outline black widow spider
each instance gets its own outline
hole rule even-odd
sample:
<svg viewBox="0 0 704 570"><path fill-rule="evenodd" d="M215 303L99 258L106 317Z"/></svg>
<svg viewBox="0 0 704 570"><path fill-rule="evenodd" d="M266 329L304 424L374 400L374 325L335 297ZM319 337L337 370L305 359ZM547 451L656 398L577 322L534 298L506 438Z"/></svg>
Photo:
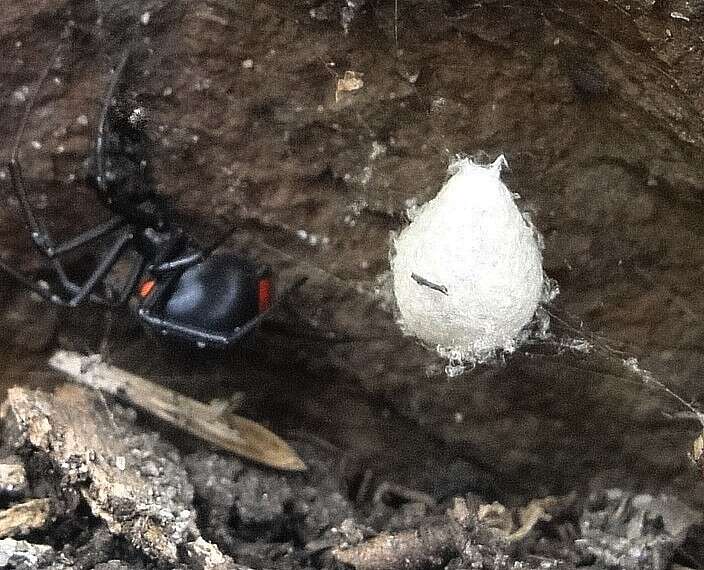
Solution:
<svg viewBox="0 0 704 570"><path fill-rule="evenodd" d="M134 118L118 111L114 98L131 54L129 50L123 54L105 97L97 129L94 153L90 161L89 183L112 214L110 219L62 243L54 243L45 226L35 213L28 199L17 151L36 96L48 76L51 66L47 67L27 105L13 148L8 168L12 187L36 247L48 260L56 276L56 291L0 261L0 270L52 303L71 308L87 301L110 307L121 306L134 297L133 310L146 327L164 336L190 343L200 347L228 347L250 337L263 318L291 292L306 281L301 278L273 303L270 271L268 267L258 267L243 257L230 253L215 254L218 243L206 248L200 247L188 233L172 221L163 197L153 190L146 156L147 136ZM93 272L80 285L69 278L61 261L63 255L108 236L112 237L111 243L102 254ZM106 283L106 278L120 261L128 255L130 268L118 290Z"/></svg>

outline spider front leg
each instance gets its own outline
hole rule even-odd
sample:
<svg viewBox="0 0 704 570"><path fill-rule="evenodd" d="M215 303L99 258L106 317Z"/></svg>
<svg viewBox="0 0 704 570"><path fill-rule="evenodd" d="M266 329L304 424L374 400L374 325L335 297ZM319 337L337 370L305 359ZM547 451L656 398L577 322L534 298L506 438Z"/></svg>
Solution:
<svg viewBox="0 0 704 570"><path fill-rule="evenodd" d="M60 263L54 257L52 265L59 278L59 282L64 289L63 294L53 292L47 287L1 261L0 262L0 270L18 282L39 295L44 299L56 305L74 307L87 299L98 304L110 306L123 303L138 279L143 267L143 263L136 269L132 271L127 283L121 292L117 303L94 292L114 266L128 244L133 238L131 232L123 230L109 249L102 257L96 269L91 273L83 284L79 285L69 280L66 276Z"/></svg>
<svg viewBox="0 0 704 570"><path fill-rule="evenodd" d="M107 221L94 227L63 243L56 245L43 224L35 214L28 198L20 164L14 154L9 165L12 189L18 200L22 213L29 228L32 240L36 248L47 258L58 279L59 283L63 289L62 293L54 293L5 263L0 262L0 270L35 292L48 301L58 305L75 306L88 299L101 304L110 305L111 301L95 293L96 289L111 270L134 237L134 230L119 216L114 216ZM78 284L69 279L59 257L112 233L117 233L114 241L102 256L95 270L91 273L83 284ZM123 300L125 296L124 290L119 299Z"/></svg>
<svg viewBox="0 0 704 570"><path fill-rule="evenodd" d="M47 285L45 288L40 282L33 280L0 260L0 271L4 273L25 287L38 295L46 301L61 306L66 306L67 304L61 297L51 292Z"/></svg>
<svg viewBox="0 0 704 570"><path fill-rule="evenodd" d="M156 276L169 273L175 270L184 271L191 267L204 262L209 257L225 243L233 234L236 230L236 226L232 225L228 230L206 247L200 247L192 243L193 251L188 251L166 261L160 257L149 269L150 273ZM189 239L181 232L175 234L174 239ZM267 274L271 271L267 268L261 275Z"/></svg>

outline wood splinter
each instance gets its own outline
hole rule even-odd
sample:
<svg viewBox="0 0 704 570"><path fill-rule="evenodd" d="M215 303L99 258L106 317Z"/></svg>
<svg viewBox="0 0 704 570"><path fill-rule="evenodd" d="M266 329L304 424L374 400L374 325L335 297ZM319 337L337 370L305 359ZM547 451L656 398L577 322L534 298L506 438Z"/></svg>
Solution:
<svg viewBox="0 0 704 570"><path fill-rule="evenodd" d="M35 498L13 505L6 509L0 512L0 539L21 535L25 535L33 531L40 530L53 520L55 515L59 509L57 501L50 498Z"/></svg>
<svg viewBox="0 0 704 570"><path fill-rule="evenodd" d="M49 360L49 366L64 373L75 382L108 393L189 433L221 448L251 460L278 469L292 471L306 470L305 464L290 446L279 437L255 422L233 414L221 414L213 407L185 396L133 374L102 362L99 356L85 357L77 353L58 349Z"/></svg>

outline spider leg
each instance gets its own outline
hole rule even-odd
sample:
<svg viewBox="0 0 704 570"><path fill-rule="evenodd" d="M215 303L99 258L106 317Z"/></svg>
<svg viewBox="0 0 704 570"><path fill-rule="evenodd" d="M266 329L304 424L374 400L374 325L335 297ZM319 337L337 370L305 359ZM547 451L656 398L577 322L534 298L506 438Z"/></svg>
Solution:
<svg viewBox="0 0 704 570"><path fill-rule="evenodd" d="M12 190L19 202L21 211L29 228L32 241L37 249L51 260L51 263L65 289L71 290L71 282L67 277L62 265L58 261L54 259L54 245L45 227L35 215L27 195L22 173L22 169L16 155L17 155L19 140L18 138L12 152L12 156L10 161L8 167L10 173ZM24 122L21 128L24 129Z"/></svg>
<svg viewBox="0 0 704 570"><path fill-rule="evenodd" d="M70 251L97 239L124 225L124 220L121 216L115 215L108 220L58 245L54 243L44 225L35 214L28 198L20 164L17 158L13 156L8 166L10 173L13 192L19 201L22 213L30 230L32 240L41 253L52 259L59 255Z"/></svg>
<svg viewBox="0 0 704 570"><path fill-rule="evenodd" d="M222 234L219 238L214 241L207 247L203 251L203 258L205 259L215 251L233 235L237 229L237 225L232 224L229 229Z"/></svg>
<svg viewBox="0 0 704 570"><path fill-rule="evenodd" d="M128 241L132 239L132 229L123 229L96 269L83 285L77 285L69 279L63 266L57 256L74 250L117 230L125 225L121 216L114 216L106 222L100 224L57 246L42 223L35 214L27 196L20 163L15 156L17 151L15 147L9 166L13 191L17 197L23 214L30 230L32 240L38 250L48 258L64 290L72 297L68 300L47 291L7 265L3 264L3 271L51 302L75 306L93 293L96 286L111 269ZM92 294L92 300L102 304L109 303L103 298Z"/></svg>
<svg viewBox="0 0 704 570"><path fill-rule="evenodd" d="M53 304L61 306L66 306L67 303L60 297L52 292L47 288L43 287L36 281L28 278L18 271L1 261L0 262L0 271L6 274L30 290L36 293L43 299Z"/></svg>
<svg viewBox="0 0 704 570"><path fill-rule="evenodd" d="M56 245L44 225L35 214L28 198L19 161L13 156L9 165L12 188L19 201L23 215L29 227L33 243L40 252L47 257L63 289L71 298L62 302L74 307L91 294L93 301L103 304L111 304L105 298L93 294L94 289L110 270L126 245L133 237L131 228L125 228L125 221L119 216L114 216L107 221L92 228L60 244ZM78 285L69 279L59 258L61 254L67 253L120 229L123 228L115 241L101 260L98 266L83 285ZM5 265L5 271L26 285L29 280L25 277L18 279L18 272L14 271L10 272ZM46 297L50 301L52 297L63 298L49 293ZM42 288L29 287L41 294Z"/></svg>
<svg viewBox="0 0 704 570"><path fill-rule="evenodd" d="M81 303L97 286L111 270L123 252L125 247L134 238L131 228L127 228L120 233L115 241L101 259L97 267L80 288L68 302L69 306L74 307Z"/></svg>
<svg viewBox="0 0 704 570"><path fill-rule="evenodd" d="M57 256L71 251L79 247L87 244L103 236L124 225L124 221L122 217L118 216L113 216L109 220L90 229L54 247L51 256Z"/></svg>
<svg viewBox="0 0 704 570"><path fill-rule="evenodd" d="M282 293L266 310L260 313L255 317L225 337L227 346L239 341L257 327L266 317L292 294L300 288L309 279L306 277L301 277L286 289Z"/></svg>
<svg viewBox="0 0 704 570"><path fill-rule="evenodd" d="M160 275L178 269L185 270L192 266L196 265L204 260L206 255L203 251L197 251L196 252L184 255L166 262L161 263L151 268L150 271L153 275Z"/></svg>
<svg viewBox="0 0 704 570"><path fill-rule="evenodd" d="M185 270L204 261L228 239L229 239L236 230L236 226L233 225L218 238L207 247L190 252L165 262L157 263L150 268L150 272L155 275L164 274L176 269Z"/></svg>
<svg viewBox="0 0 704 570"><path fill-rule="evenodd" d="M46 236L46 232L34 214L27 196L24 183L21 166L18 159L19 148L23 136L33 107L37 96L49 75L54 59L60 48L56 48L54 55L44 70L29 100L28 101L15 137L8 166L11 179L12 189L20 203L22 212L30 229L33 240L39 247L42 240L42 236Z"/></svg>
<svg viewBox="0 0 704 570"><path fill-rule="evenodd" d="M37 96L47 79L59 48L57 48L54 56L44 70L31 97L28 102L15 138L8 167L10 174L12 190L19 202L22 213L29 228L32 240L37 248L48 258L66 294L70 296L68 300L62 296L52 293L18 271L0 261L0 270L35 292L47 300L56 304L74 306L87 298L102 304L111 304L105 299L93 292L96 287L113 267L126 245L133 238L131 227L122 231L101 260L98 266L83 285L78 285L70 280L58 258L60 254L66 253L119 229L126 224L120 216L114 216L109 220L59 245L55 245L42 221L36 216L28 198L21 165L18 158L20 144L32 109ZM128 52L121 62L109 92L110 100L116 84L127 61ZM101 119L100 141L102 145L102 129L105 119L104 115Z"/></svg>
<svg viewBox="0 0 704 570"><path fill-rule="evenodd" d="M95 289L114 266L128 244L133 238L131 228L125 228L101 258L96 269L91 273L83 284L79 285L70 280L66 275L62 266L57 259L52 258L52 266L64 291L63 295L53 292L19 271L0 261L0 270L39 295L46 300L58 305L74 307L87 299L98 304L111 306L124 303L138 279L143 269L144 265L142 260L135 264L121 292L117 302L113 302L95 293ZM74 242L79 242L83 234L74 238Z"/></svg>
<svg viewBox="0 0 704 570"><path fill-rule="evenodd" d="M100 189L106 196L109 192L106 183L106 178L104 154L103 149L104 147L106 127L108 117L114 96L130 56L132 50L125 50L117 67L114 72L114 76L111 82L105 97L99 120L95 148L95 152L97 173L96 180Z"/></svg>
<svg viewBox="0 0 704 570"><path fill-rule="evenodd" d="M139 318L145 322L151 327L165 335L175 336L184 340L196 343L201 343L209 345L226 346L226 337L199 329L176 323L151 314L150 310L145 308L140 308L138 312Z"/></svg>

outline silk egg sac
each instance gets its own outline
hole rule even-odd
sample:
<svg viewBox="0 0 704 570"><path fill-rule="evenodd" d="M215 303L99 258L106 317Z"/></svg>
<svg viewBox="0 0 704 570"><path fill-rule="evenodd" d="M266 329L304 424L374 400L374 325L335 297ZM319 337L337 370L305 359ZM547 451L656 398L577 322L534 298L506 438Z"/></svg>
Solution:
<svg viewBox="0 0 704 570"><path fill-rule="evenodd" d="M453 360L475 363L486 360L499 351L512 351L522 330L530 323L542 299L544 279L541 250L535 230L526 221L516 205L513 195L501 180L501 168L507 163L502 155L492 165L479 165L466 157L450 164L450 177L435 198L418 208L409 224L394 240L391 259L394 292L402 329Z"/></svg>

